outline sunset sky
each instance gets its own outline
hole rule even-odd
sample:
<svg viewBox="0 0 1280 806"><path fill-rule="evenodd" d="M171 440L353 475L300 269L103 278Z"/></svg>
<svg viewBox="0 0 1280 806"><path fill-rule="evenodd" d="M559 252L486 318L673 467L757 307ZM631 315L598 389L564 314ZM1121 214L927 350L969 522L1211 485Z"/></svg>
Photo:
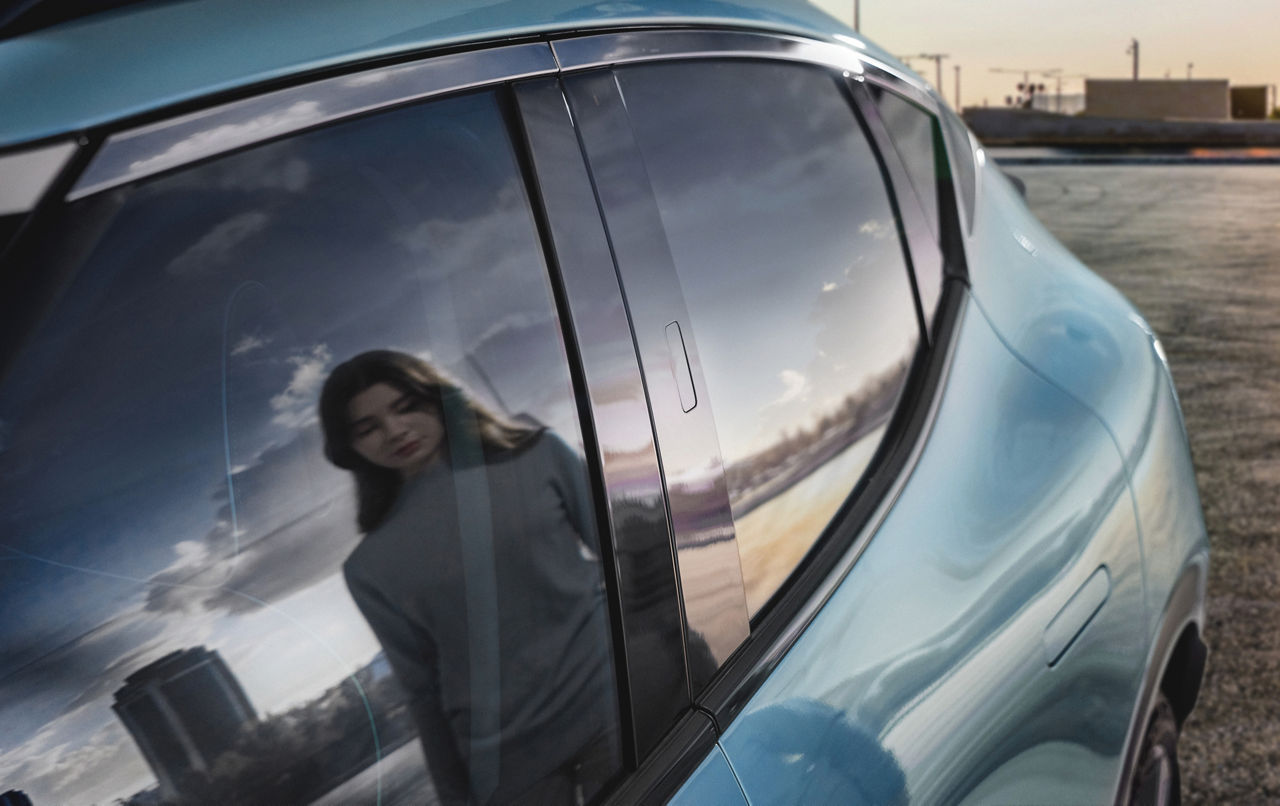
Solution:
<svg viewBox="0 0 1280 806"><path fill-rule="evenodd" d="M1133 58L1126 51L1132 38L1140 40L1140 78L1186 78L1188 62L1194 63L1193 78L1226 78L1236 85L1280 83L1280 50L1276 46L1280 20L1276 0L1224 0L1214 3L1186 0L1130 0L1121 3L1110 0L1046 0L1037 4L1020 0L984 0L980 2L938 2L934 0L860 0L861 33L898 56L938 52L951 56L942 62L945 100L955 106L955 65L961 66L961 105L1003 105L1005 96L1015 94L1020 75L990 72L994 68L1046 70L1057 67L1065 74L1083 74L1096 78L1129 78ZM854 0L819 0L815 3L847 23L852 23ZM916 58L911 65L932 83L935 79L934 62ZM1082 78L1063 79L1063 93L1082 92ZM1043 77L1034 79L1053 92L1055 80Z"/></svg>

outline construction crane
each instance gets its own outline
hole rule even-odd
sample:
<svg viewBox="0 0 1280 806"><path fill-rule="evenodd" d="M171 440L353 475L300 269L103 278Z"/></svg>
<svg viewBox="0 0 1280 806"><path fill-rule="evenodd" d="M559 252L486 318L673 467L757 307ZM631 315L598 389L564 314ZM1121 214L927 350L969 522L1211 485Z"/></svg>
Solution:
<svg viewBox="0 0 1280 806"><path fill-rule="evenodd" d="M1020 74L1024 77L1022 83L1018 85L1020 95L1019 100L1023 106L1030 109L1032 99L1036 90L1030 79L1032 75L1043 77L1053 77L1062 73L1061 68L1049 68L1045 69L1033 68L991 68L989 72L998 73L1007 73ZM1021 96L1025 92L1025 100ZM1043 84L1040 88L1043 92Z"/></svg>
<svg viewBox="0 0 1280 806"><path fill-rule="evenodd" d="M898 58L909 65L909 60L914 59L929 59L935 61L936 73L935 87L945 102L945 94L942 82L942 75L941 64L943 59L949 58L949 54L931 53L923 53L907 56L901 56Z"/></svg>

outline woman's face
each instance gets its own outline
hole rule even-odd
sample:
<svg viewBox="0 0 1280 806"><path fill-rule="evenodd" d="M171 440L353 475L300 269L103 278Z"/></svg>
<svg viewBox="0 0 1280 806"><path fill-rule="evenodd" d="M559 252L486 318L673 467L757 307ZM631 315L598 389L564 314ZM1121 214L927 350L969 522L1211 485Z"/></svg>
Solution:
<svg viewBox="0 0 1280 806"><path fill-rule="evenodd" d="M355 396L347 406L351 427L351 446L361 457L375 465L397 471L406 478L420 472L439 458L443 439L443 427L438 410L386 383L376 383Z"/></svg>

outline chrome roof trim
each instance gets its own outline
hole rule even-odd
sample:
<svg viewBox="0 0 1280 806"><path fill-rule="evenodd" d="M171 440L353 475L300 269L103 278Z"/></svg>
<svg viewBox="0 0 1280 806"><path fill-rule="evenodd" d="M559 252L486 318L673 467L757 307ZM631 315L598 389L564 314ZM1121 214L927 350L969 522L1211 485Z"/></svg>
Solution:
<svg viewBox="0 0 1280 806"><path fill-rule="evenodd" d="M29 212L33 209L74 154L78 147L74 141L65 141L51 145L7 154L0 156L0 216Z"/></svg>
<svg viewBox="0 0 1280 806"><path fill-rule="evenodd" d="M668 30L664 31L643 31L590 35L553 41L552 45L561 68L566 72L634 62L705 57L748 57L784 59L819 63L861 74L864 69L864 60L850 48L832 43L779 34L696 30Z"/></svg>
<svg viewBox="0 0 1280 806"><path fill-rule="evenodd" d="M851 37L838 37L842 44L788 35L759 32L691 30L653 30L589 35L552 41L552 46L561 69L566 72L637 62L698 58L763 58L799 61L846 71L853 77L864 76L909 97L936 114L937 103L925 84L897 67L862 51L862 44Z"/></svg>
<svg viewBox="0 0 1280 806"><path fill-rule="evenodd" d="M422 61L354 73L260 95L111 135L66 197L69 202L177 167L287 134L397 104L502 81L556 72L556 62L546 43L527 43L433 57Z"/></svg>
<svg viewBox="0 0 1280 806"><path fill-rule="evenodd" d="M69 202L204 159L337 120L412 101L509 80L637 62L699 58L763 58L804 62L842 71L857 79L869 79L897 91L934 112L937 104L927 87L911 76L860 51L856 46L775 33L683 29L638 31L577 36L541 43L524 43L430 57L420 61L363 71L250 97L110 135L66 197Z"/></svg>

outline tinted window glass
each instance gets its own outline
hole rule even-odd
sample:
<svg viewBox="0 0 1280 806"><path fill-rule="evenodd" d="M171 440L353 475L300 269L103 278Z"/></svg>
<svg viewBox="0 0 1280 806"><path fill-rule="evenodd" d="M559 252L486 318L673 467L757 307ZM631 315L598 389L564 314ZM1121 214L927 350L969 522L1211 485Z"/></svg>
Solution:
<svg viewBox="0 0 1280 806"><path fill-rule="evenodd" d="M948 241L955 242L954 205L944 194L953 193L940 127L932 114L901 97L876 85L870 85L870 90L906 177L894 180L899 186L897 195L900 208L917 203L925 222L911 238L914 274L925 320L931 327L941 295L944 266L942 251Z"/></svg>
<svg viewBox="0 0 1280 806"><path fill-rule="evenodd" d="M0 631L0 778L42 803L425 803L432 788L475 802L568 802L591 793L618 768L617 718L599 545L568 369L535 225L495 97L482 93L393 112L296 137L76 205L64 222L106 221L79 269L0 386L0 584L6 601Z"/></svg>
<svg viewBox="0 0 1280 806"><path fill-rule="evenodd" d="M704 392L715 415L750 611L756 613L804 556L865 471L895 404L919 334L900 238L876 161L856 117L831 77L819 70L777 63L701 62L620 69L618 77L657 202L689 313L707 387Z"/></svg>
<svg viewBox="0 0 1280 806"><path fill-rule="evenodd" d="M930 114L906 100L873 84L870 91L876 100L882 118L894 143L895 148L907 171L913 191L920 203L935 239L940 238L938 181L940 174L945 174L945 161L939 163L939 158L945 154L936 122Z"/></svg>

